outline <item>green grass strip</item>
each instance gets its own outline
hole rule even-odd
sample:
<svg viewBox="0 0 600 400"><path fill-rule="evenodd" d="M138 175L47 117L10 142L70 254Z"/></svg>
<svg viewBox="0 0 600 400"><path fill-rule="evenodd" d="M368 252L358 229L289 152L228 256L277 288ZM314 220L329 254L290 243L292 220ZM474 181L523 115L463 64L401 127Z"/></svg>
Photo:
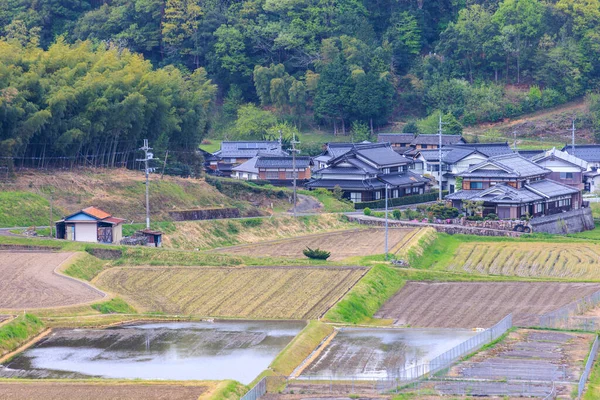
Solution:
<svg viewBox="0 0 600 400"><path fill-rule="evenodd" d="M0 354L11 352L16 349L26 341L40 333L45 327L41 320L32 314L25 314L18 317L12 321L0 327Z"/></svg>

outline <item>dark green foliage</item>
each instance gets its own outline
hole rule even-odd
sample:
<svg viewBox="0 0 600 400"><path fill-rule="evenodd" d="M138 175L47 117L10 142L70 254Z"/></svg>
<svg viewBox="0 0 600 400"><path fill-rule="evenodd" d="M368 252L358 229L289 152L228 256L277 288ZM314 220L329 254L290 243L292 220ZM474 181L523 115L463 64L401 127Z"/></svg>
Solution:
<svg viewBox="0 0 600 400"><path fill-rule="evenodd" d="M398 209L394 209L396 210L393 210L392 214L393 218L398 220L401 219L401 211Z"/></svg>
<svg viewBox="0 0 600 400"><path fill-rule="evenodd" d="M371 209L369 207L365 207L363 211L364 215L366 216L370 216L371 214Z"/></svg>
<svg viewBox="0 0 600 400"><path fill-rule="evenodd" d="M426 211L431 212L434 218L443 219L451 219L455 218L459 215L459 211L457 208L451 207L446 206L445 203L437 203L428 207Z"/></svg>
<svg viewBox="0 0 600 400"><path fill-rule="evenodd" d="M433 201L437 200L439 195L438 192L425 193L425 194L405 196L403 197L392 199L388 199L388 207L392 207L411 204L415 204ZM377 200L377 201L354 203L355 209L376 208L385 208L385 200ZM442 191L443 197L449 193L446 191Z"/></svg>
<svg viewBox="0 0 600 400"><path fill-rule="evenodd" d="M257 227L261 225L263 221L259 218L253 218L249 219L244 219L240 220L241 224L245 227L248 228Z"/></svg>
<svg viewBox="0 0 600 400"><path fill-rule="evenodd" d="M331 253L327 251L319 249L312 249L308 247L307 248L303 250L303 254L307 257L311 259L326 260L330 257Z"/></svg>

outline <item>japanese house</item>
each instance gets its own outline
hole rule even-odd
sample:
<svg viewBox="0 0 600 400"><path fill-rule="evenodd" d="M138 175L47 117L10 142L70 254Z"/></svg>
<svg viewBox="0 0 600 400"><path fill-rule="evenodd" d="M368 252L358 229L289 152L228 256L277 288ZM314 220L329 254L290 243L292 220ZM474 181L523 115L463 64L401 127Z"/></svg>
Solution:
<svg viewBox="0 0 600 400"><path fill-rule="evenodd" d="M584 190L584 185L583 180L585 171L588 169L588 163L585 161L571 154L552 148L552 149L534 156L530 159L537 164L552 171L548 177L553 180L567 185L579 190Z"/></svg>
<svg viewBox="0 0 600 400"><path fill-rule="evenodd" d="M386 133L378 135L378 142L383 143L390 143L393 149L403 155L414 155L418 150L429 149L435 149L439 148L439 141L440 139L438 134L412 134L402 133L398 134ZM460 135L448 135L442 134L442 147L457 144L465 143L464 138Z"/></svg>
<svg viewBox="0 0 600 400"><path fill-rule="evenodd" d="M57 238L67 240L82 242L107 243L119 243L122 238L122 225L126 220L114 217L110 214L96 207L87 207L68 216L61 220L56 222L56 226Z"/></svg>
<svg viewBox="0 0 600 400"><path fill-rule="evenodd" d="M233 168L233 177L238 179L249 180L266 180L276 185L288 185L293 181L294 161L292 156L282 156L262 155L262 154L238 166ZM295 162L296 179L300 182L306 181L310 179L311 173L310 167L311 161L310 157L306 156L297 156Z"/></svg>
<svg viewBox="0 0 600 400"><path fill-rule="evenodd" d="M211 159L208 172L212 172L217 175L230 177L234 173L233 168L250 160L260 154L278 156L285 156L289 154L282 149L282 143L279 141L223 141L221 144L221 149L214 153Z"/></svg>
<svg viewBox="0 0 600 400"><path fill-rule="evenodd" d="M518 154L514 153L492 157L470 168L464 172L457 175L462 178L462 189L445 197L451 201L453 206L462 209L466 200L483 202L483 216L493 213L502 219L516 219L526 216L540 216L560 213L581 207L581 191L565 184L548 179L552 171L537 164Z"/></svg>
<svg viewBox="0 0 600 400"><path fill-rule="evenodd" d="M429 180L408 170L411 160L395 152L389 143L382 143L366 144L362 143L353 146L350 150L328 161L326 167L313 171L313 177L305 186L309 189L324 188L332 191L337 185L342 189L344 198L349 199L354 202L361 202L379 200L385 198L385 190L387 185L389 198L396 198L408 195L424 193Z"/></svg>
<svg viewBox="0 0 600 400"><path fill-rule="evenodd" d="M333 159L338 157L346 153L355 148L358 148L362 146L367 146L372 144L371 142L366 141L359 143L326 143L324 151L320 155L313 158L313 169L321 169L326 167L328 162Z"/></svg>

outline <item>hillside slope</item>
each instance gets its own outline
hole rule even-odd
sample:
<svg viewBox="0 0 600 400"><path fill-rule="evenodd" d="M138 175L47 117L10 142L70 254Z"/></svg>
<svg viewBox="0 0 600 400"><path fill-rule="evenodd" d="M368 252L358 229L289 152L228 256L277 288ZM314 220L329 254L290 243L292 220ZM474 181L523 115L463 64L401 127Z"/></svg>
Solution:
<svg viewBox="0 0 600 400"><path fill-rule="evenodd" d="M14 226L47 225L49 218L49 198L52 191L55 220L67 214L91 205L97 206L128 221L143 222L145 215L145 186L143 173L124 169L105 170L53 171L49 172L33 171L19 172L15 178L9 181L0 182L0 226L7 227ZM159 175L151 175L150 192L150 206L152 218L159 220L168 220L168 211L195 208L218 207L237 207L246 215L259 215L260 211L248 202L232 199L223 194L203 180L187 179L166 176L161 180Z"/></svg>

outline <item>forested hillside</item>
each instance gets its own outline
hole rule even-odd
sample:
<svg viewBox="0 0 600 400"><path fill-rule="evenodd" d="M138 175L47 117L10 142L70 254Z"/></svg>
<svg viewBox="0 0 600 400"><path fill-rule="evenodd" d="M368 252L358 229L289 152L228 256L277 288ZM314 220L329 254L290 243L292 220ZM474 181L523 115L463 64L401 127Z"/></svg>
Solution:
<svg viewBox="0 0 600 400"><path fill-rule="evenodd" d="M0 145L2 156L19 156L22 163L35 163L38 157L65 157L94 155L102 165L131 162L130 152L143 136L151 139L160 152L171 148L174 159L184 159L185 149L194 148L209 131L215 136L231 138L257 138L317 127L324 132L352 133L359 139L395 120L407 122L404 131L433 132L437 127L436 111L443 111L447 133L458 133L466 125L496 121L553 106L587 95L591 112L577 121L600 131L600 102L595 94L600 84L600 0L241 0L5 0L0 3Z"/></svg>

